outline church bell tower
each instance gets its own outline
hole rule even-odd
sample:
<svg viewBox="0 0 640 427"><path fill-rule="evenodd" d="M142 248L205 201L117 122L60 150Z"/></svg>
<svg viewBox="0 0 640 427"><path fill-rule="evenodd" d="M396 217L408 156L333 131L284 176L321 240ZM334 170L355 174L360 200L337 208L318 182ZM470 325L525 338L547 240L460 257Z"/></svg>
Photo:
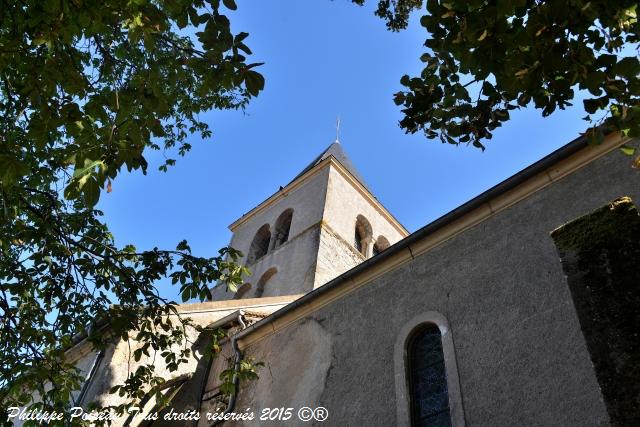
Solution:
<svg viewBox="0 0 640 427"><path fill-rule="evenodd" d="M344 152L340 143L336 140L289 183L229 226L233 234L229 246L242 251L245 257L240 261L253 272L235 294L214 288L214 299L249 298L302 294L306 293L320 286L407 236L407 231L372 194Z"/></svg>

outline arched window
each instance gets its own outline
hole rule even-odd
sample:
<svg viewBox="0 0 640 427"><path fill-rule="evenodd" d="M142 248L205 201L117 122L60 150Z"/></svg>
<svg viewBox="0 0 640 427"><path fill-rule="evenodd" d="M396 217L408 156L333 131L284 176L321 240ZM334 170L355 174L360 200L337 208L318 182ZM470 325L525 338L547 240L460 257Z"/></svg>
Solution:
<svg viewBox="0 0 640 427"><path fill-rule="evenodd" d="M356 250L366 257L368 256L368 252L370 241L372 237L372 229L370 224L368 220L362 215L358 215L355 226L354 235L354 246Z"/></svg>
<svg viewBox="0 0 640 427"><path fill-rule="evenodd" d="M293 209L287 209L280 215L276 222L274 236L274 240L273 249L277 248L288 240L292 219L293 213Z"/></svg>
<svg viewBox="0 0 640 427"><path fill-rule="evenodd" d="M389 242L383 235L379 236L374 245L373 250L373 254L374 256L378 254L386 249L390 246Z"/></svg>
<svg viewBox="0 0 640 427"><path fill-rule="evenodd" d="M419 327L409 340L407 352L410 405L412 426L452 426L451 419L445 362L440 328L435 323L428 323Z"/></svg>
<svg viewBox="0 0 640 427"><path fill-rule="evenodd" d="M269 244L271 239L271 235L270 228L269 224L265 224L258 230L252 241L247 258L246 264L250 265L262 257L268 252Z"/></svg>
<svg viewBox="0 0 640 427"><path fill-rule="evenodd" d="M249 283L244 283L243 285L238 288L236 293L234 297L234 299L241 299L251 288L251 284Z"/></svg>
<svg viewBox="0 0 640 427"><path fill-rule="evenodd" d="M358 252L362 253L363 251L363 247L362 243L363 237L360 230L356 227L355 229L354 242L354 246Z"/></svg>
<svg viewBox="0 0 640 427"><path fill-rule="evenodd" d="M266 285L272 278L277 272L277 269L274 267L272 267L263 274L257 284L256 290L254 296L256 297L260 297L263 295L265 288Z"/></svg>

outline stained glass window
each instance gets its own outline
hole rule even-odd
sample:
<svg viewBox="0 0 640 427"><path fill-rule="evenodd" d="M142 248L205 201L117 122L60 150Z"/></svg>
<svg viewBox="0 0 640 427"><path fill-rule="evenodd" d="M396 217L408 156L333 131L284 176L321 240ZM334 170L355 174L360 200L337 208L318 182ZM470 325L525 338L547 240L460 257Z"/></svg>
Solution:
<svg viewBox="0 0 640 427"><path fill-rule="evenodd" d="M413 427L444 427L451 426L451 422L448 393L441 332L436 324L428 324L418 330L410 340L408 349L410 394L412 422Z"/></svg>

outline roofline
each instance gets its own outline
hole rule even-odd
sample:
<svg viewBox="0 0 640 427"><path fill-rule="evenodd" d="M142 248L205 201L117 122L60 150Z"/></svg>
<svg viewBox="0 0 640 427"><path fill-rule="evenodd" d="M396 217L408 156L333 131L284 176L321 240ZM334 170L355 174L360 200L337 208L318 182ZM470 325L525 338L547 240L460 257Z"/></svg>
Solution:
<svg viewBox="0 0 640 427"><path fill-rule="evenodd" d="M329 165L334 165L339 172L348 179L357 190L364 195L367 200L397 229L404 236L410 235L408 231L372 193L367 188L360 180L356 177L334 156L331 154L325 158L281 189L270 196L262 202L229 225L228 228L233 231L258 213L264 210L299 187L306 181Z"/></svg>
<svg viewBox="0 0 640 427"><path fill-rule="evenodd" d="M240 348L245 348L252 343L281 329L336 299L363 285L449 239L458 234L467 230L488 218L553 183L629 141L631 138L623 138L617 133L608 133L604 142L596 146L590 145L584 135L579 137L453 210L423 227L376 256L367 260L245 329L237 334L237 338ZM384 268L384 264L390 264L389 268ZM433 242L425 242L429 237ZM325 296L327 301L319 301Z"/></svg>
<svg viewBox="0 0 640 427"><path fill-rule="evenodd" d="M328 159L334 156L329 156L321 161L313 167L264 200L256 206L230 224L228 228L232 231L258 213L274 203L278 200L286 196L291 192L303 184L304 182L317 173L328 163Z"/></svg>
<svg viewBox="0 0 640 427"><path fill-rule="evenodd" d="M360 194L376 208L380 214L385 217L400 234L404 237L408 236L410 234L408 231L378 199L373 195L370 190L340 162L334 156L330 155L329 157L332 161L331 163L336 169Z"/></svg>

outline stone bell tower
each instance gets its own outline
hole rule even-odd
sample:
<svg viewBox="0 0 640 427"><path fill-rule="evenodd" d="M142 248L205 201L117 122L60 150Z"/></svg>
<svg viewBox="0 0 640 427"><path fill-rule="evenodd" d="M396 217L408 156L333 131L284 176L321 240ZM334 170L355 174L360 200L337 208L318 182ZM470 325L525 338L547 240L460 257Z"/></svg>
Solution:
<svg viewBox="0 0 640 427"><path fill-rule="evenodd" d="M371 193L343 150L340 143L336 140L290 182L229 226L233 234L229 245L245 253L242 262L253 272L235 295L220 288L214 289L214 299L249 298L301 294L306 293L320 286L407 236L408 232Z"/></svg>

